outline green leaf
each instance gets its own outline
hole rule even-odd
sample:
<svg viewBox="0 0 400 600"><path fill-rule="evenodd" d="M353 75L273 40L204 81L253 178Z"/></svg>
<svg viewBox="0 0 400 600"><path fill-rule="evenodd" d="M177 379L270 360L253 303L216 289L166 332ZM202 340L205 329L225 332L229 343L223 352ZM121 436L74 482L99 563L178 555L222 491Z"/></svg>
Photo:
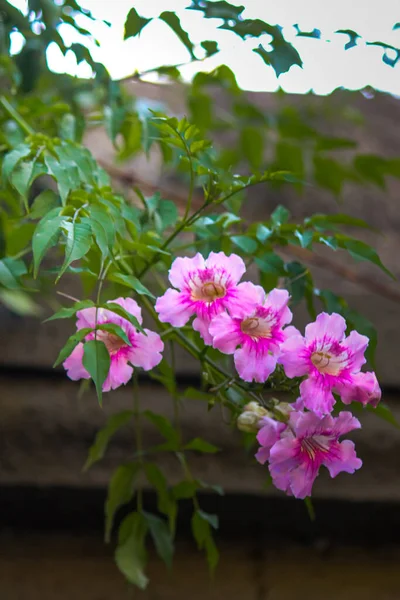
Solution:
<svg viewBox="0 0 400 600"><path fill-rule="evenodd" d="M240 133L240 143L243 154L253 169L259 169L263 163L264 139L263 130L254 126L245 126Z"/></svg>
<svg viewBox="0 0 400 600"><path fill-rule="evenodd" d="M67 236L66 246L64 263L63 264L56 280L57 283L71 263L82 258L82 257L86 255L90 248L92 243L92 234L90 226L84 222L79 223L75 222L67 222L65 221L62 226L63 230L66 230Z"/></svg>
<svg viewBox="0 0 400 600"><path fill-rule="evenodd" d="M181 499L188 499L194 497L200 485L195 481L182 481L174 486L172 490L174 498L178 500Z"/></svg>
<svg viewBox="0 0 400 600"><path fill-rule="evenodd" d="M174 523L176 515L176 503L170 495L168 489L167 482L163 474L157 465L153 463L146 463L144 468L146 476L150 484L154 487L157 492L158 510L162 513L168 515L170 520L171 530L174 530Z"/></svg>
<svg viewBox="0 0 400 600"><path fill-rule="evenodd" d="M313 240L313 231L311 230L305 230L302 232L298 230L297 229L294 233L295 237L296 236L300 243L301 247L306 248L310 246Z"/></svg>
<svg viewBox="0 0 400 600"><path fill-rule="evenodd" d="M192 531L198 547L200 550L205 549L209 566L212 572L215 568L219 559L219 554L212 537L210 526L210 519L215 524L215 515L208 515L202 511L197 510L193 515L191 523Z"/></svg>
<svg viewBox="0 0 400 600"><path fill-rule="evenodd" d="M166 522L160 518L152 514L143 511L143 514L147 522L148 527L156 548L158 554L170 569L171 568L174 549L173 539Z"/></svg>
<svg viewBox="0 0 400 600"><path fill-rule="evenodd" d="M349 178L348 170L338 162L332 159L316 155L314 157L314 175L316 183L322 187L329 190L337 196L340 195L344 182Z"/></svg>
<svg viewBox="0 0 400 600"><path fill-rule="evenodd" d="M31 150L30 146L25 144L21 144L14 149L5 156L3 161L2 168L2 179L6 182L9 178L12 172L19 162L21 160L30 154Z"/></svg>
<svg viewBox="0 0 400 600"><path fill-rule="evenodd" d="M104 343L101 341L94 339L85 343L84 348L84 352L82 361L85 368L91 376L96 388L99 403L101 406L102 400L102 387L108 375L110 367L110 355Z"/></svg>
<svg viewBox="0 0 400 600"><path fill-rule="evenodd" d="M314 522L316 519L315 512L311 497L306 497L304 500L305 505L309 516L310 520Z"/></svg>
<svg viewBox="0 0 400 600"><path fill-rule="evenodd" d="M353 258L360 261L369 261L377 266L390 277L394 280L397 278L387 269L374 249L367 244L359 240L338 234L336 237L340 247L347 249Z"/></svg>
<svg viewBox="0 0 400 600"><path fill-rule="evenodd" d="M215 54L219 51L217 42L213 41L210 41L206 40L208 41L203 41L201 42L201 46L203 47L206 52L207 57L211 56Z"/></svg>
<svg viewBox="0 0 400 600"><path fill-rule="evenodd" d="M14 290L18 289L22 286L19 281L19 277L27 273L26 265L23 261L19 259L8 258L4 258L0 260L0 283L5 287L10 290Z"/></svg>
<svg viewBox="0 0 400 600"><path fill-rule="evenodd" d="M248 254L253 254L256 250L258 246L257 241L249 237L244 235L238 236L233 236L229 239L244 252Z"/></svg>
<svg viewBox="0 0 400 600"><path fill-rule="evenodd" d="M160 233L169 227L175 226L178 220L179 216L178 210L174 202L169 200L161 200L157 212L161 220L161 224Z"/></svg>
<svg viewBox="0 0 400 600"><path fill-rule="evenodd" d="M152 412L148 410L143 412L143 416L147 418L151 422L152 422L161 434L170 443L173 448L177 449L179 446L179 436L177 432L173 426L167 418L161 415Z"/></svg>
<svg viewBox="0 0 400 600"><path fill-rule="evenodd" d="M207 0L192 0L192 4L187 9L202 11L205 18L218 18L220 19L238 21L241 17L241 13L243 12L245 7L241 5L235 6L224 0L211 1Z"/></svg>
<svg viewBox="0 0 400 600"><path fill-rule="evenodd" d="M11 311L18 315L39 317L43 309L35 303L27 293L19 290L0 289L0 302L6 306Z"/></svg>
<svg viewBox="0 0 400 600"><path fill-rule="evenodd" d="M130 410L125 410L113 415L109 418L107 423L97 434L94 442L90 448L87 460L83 468L84 471L88 470L92 465L103 458L108 446L110 439L114 436L116 432L132 420L134 412Z"/></svg>
<svg viewBox="0 0 400 600"><path fill-rule="evenodd" d="M10 178L13 186L18 192L22 196L26 199L30 186L32 177L35 164L34 159L29 161L20 161L14 169Z"/></svg>
<svg viewBox="0 0 400 600"><path fill-rule="evenodd" d="M195 438L185 445L185 450L192 450L204 453L215 453L220 451L220 449L212 444L200 438Z"/></svg>
<svg viewBox="0 0 400 600"><path fill-rule="evenodd" d="M182 27L179 19L175 13L170 11L166 11L159 15L159 18L169 25L169 26L174 32L190 53L191 58L195 59L196 58L193 51L194 46L189 37L187 33Z"/></svg>
<svg viewBox="0 0 400 600"><path fill-rule="evenodd" d="M76 302L72 307L65 307L61 309L57 312L45 320L44 322L52 321L53 320L69 318L73 316L80 310L87 308L93 307L95 306L94 302L88 299L83 301Z"/></svg>
<svg viewBox="0 0 400 600"><path fill-rule="evenodd" d="M133 513L125 518L120 527L119 534L119 543L115 553L115 558L117 566L127 579L131 583L143 590L147 587L149 581L144 572L146 561L145 539L148 528L147 522L143 514L137 513Z"/></svg>
<svg viewBox="0 0 400 600"><path fill-rule="evenodd" d="M108 493L105 505L105 540L108 544L110 540L112 527L115 515L119 507L127 503L132 499L134 492L134 483L140 469L140 464L131 462L118 466L111 478L108 489Z"/></svg>
<svg viewBox="0 0 400 600"><path fill-rule="evenodd" d="M124 29L124 41L130 37L134 37L139 34L142 30L152 19L148 19L143 17L138 14L136 10L132 7L129 12L126 19Z"/></svg>
<svg viewBox="0 0 400 600"><path fill-rule="evenodd" d="M132 345L127 335L121 326L118 325L114 323L106 323L102 324L98 324L97 329L106 331L122 339L126 344L130 346Z"/></svg>
<svg viewBox="0 0 400 600"><path fill-rule="evenodd" d="M58 195L52 190L44 190L36 197L33 203L29 213L30 214L26 216L30 219L36 219L44 217L51 210L59 205Z"/></svg>
<svg viewBox="0 0 400 600"><path fill-rule="evenodd" d="M69 338L64 346L61 350L53 367L57 366L65 360L72 352L75 348L92 330L91 328L83 328L78 331Z"/></svg>
<svg viewBox="0 0 400 600"><path fill-rule="evenodd" d="M124 318L130 322L136 329L142 333L147 336L146 332L141 325L136 317L130 313L117 303L113 302L108 302L102 307L113 312Z"/></svg>
<svg viewBox="0 0 400 600"><path fill-rule="evenodd" d="M136 291L140 295L146 295L154 299L155 297L137 278L131 275L127 275L120 273L114 273L108 278L111 280L126 286Z"/></svg>
<svg viewBox="0 0 400 600"><path fill-rule="evenodd" d="M207 513L201 510L197 510L197 511L201 518L209 523L213 528L217 530L219 526L219 520L217 515Z"/></svg>
<svg viewBox="0 0 400 600"><path fill-rule="evenodd" d="M286 72L294 65L302 67L302 61L299 54L295 48L284 39L282 35L277 35L270 43L273 49L272 51L268 52L261 43L258 47L252 50L260 55L264 62L273 68L277 77Z"/></svg>
<svg viewBox="0 0 400 600"><path fill-rule="evenodd" d="M255 261L258 266L263 273L270 273L275 274L282 277L285 273L285 267L284 262L281 257L276 254L272 252L268 252L263 254L260 258L256 257Z"/></svg>
<svg viewBox="0 0 400 600"><path fill-rule="evenodd" d="M400 429L400 424L396 418L387 404L380 402L375 409L373 406L367 404L366 409L369 411L375 413L379 417L394 426L398 429ZM354 407L354 403L350 406Z"/></svg>
<svg viewBox="0 0 400 600"><path fill-rule="evenodd" d="M281 205L278 205L271 215L271 220L272 222L275 227L280 227L280 226L288 221L290 217L290 213L288 209Z"/></svg>
<svg viewBox="0 0 400 600"><path fill-rule="evenodd" d="M305 219L305 223L319 228L323 228L328 229L333 226L338 225L347 225L351 227L356 227L369 229L374 230L376 229L370 225L364 220L360 218L356 218L349 215L340 213L337 213L332 215L316 214L309 218Z"/></svg>
<svg viewBox="0 0 400 600"><path fill-rule="evenodd" d="M48 154L45 157L45 161L50 175L54 176L54 177L57 182L62 205L65 206L68 195L72 189L79 188L80 184L80 180L78 166L71 160L65 161L64 159L62 165L59 160L52 155Z"/></svg>
<svg viewBox="0 0 400 600"><path fill-rule="evenodd" d="M32 247L34 262L34 276L36 279L40 265L46 252L57 243L60 233L61 224L65 221L65 217L60 215L60 208L55 208L48 213L38 224L35 230L32 241Z"/></svg>

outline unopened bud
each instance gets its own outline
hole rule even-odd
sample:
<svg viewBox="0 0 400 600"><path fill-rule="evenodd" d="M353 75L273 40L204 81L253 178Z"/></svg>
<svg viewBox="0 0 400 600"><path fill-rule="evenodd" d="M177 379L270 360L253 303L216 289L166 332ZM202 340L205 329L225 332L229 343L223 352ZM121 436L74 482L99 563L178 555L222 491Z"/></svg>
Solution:
<svg viewBox="0 0 400 600"><path fill-rule="evenodd" d="M258 425L260 418L256 413L249 411L245 411L238 417L237 422L237 426L240 431L251 433L252 432L257 432L259 429Z"/></svg>
<svg viewBox="0 0 400 600"><path fill-rule="evenodd" d="M266 409L256 402L254 401L253 401L244 406L244 412L250 412L254 413L260 417L267 416L269 415L269 413Z"/></svg>

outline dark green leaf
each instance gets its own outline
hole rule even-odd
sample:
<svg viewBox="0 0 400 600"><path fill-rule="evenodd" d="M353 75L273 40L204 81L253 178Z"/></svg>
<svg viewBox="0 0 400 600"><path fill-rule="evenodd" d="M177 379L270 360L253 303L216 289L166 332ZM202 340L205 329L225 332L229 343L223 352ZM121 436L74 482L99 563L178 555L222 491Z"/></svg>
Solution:
<svg viewBox="0 0 400 600"><path fill-rule="evenodd" d="M339 225L347 225L353 227L365 228L373 230L374 228L370 225L364 220L360 218L356 218L349 215L340 213L337 213L332 215L316 214L309 218L305 220L305 223L315 226L324 228L329 229L330 226Z"/></svg>
<svg viewBox="0 0 400 600"><path fill-rule="evenodd" d="M107 499L105 505L105 541L108 542L110 541L112 527L115 515L119 507L129 502L133 496L134 492L134 483L141 466L137 463L127 463L117 467L109 483Z"/></svg>
<svg viewBox="0 0 400 600"><path fill-rule="evenodd" d="M210 526L210 517L216 517L213 515L209 515L205 518L206 513L202 511L197 511L193 514L191 525L193 534L199 549L205 549L207 555L207 559L211 572L215 569L219 559L219 554L212 537Z"/></svg>
<svg viewBox="0 0 400 600"><path fill-rule="evenodd" d="M102 387L108 375L110 366L110 355L104 343L101 341L94 339L85 343L84 348L84 352L82 361L85 368L91 376L96 388L99 403L101 406L102 400Z"/></svg>
<svg viewBox="0 0 400 600"><path fill-rule="evenodd" d="M142 30L152 19L148 19L143 17L139 15L134 7L132 7L129 12L125 22L124 31L124 40L128 39L129 37L133 37L139 34Z"/></svg>
<svg viewBox="0 0 400 600"><path fill-rule="evenodd" d="M108 446L110 439L114 436L116 432L132 420L134 412L129 410L125 410L111 416L108 420L107 424L97 434L94 443L90 448L88 457L83 469L85 471L89 469L92 465L103 458Z"/></svg>
<svg viewBox="0 0 400 600"><path fill-rule="evenodd" d="M98 324L97 329L106 331L122 339L126 344L130 346L132 345L127 335L121 326L118 325L114 323L106 323L102 324Z"/></svg>
<svg viewBox="0 0 400 600"><path fill-rule="evenodd" d="M218 46L217 42L213 41L203 41L202 43L201 41L201 46L205 49L207 56L211 56L217 53L219 49L218 50Z"/></svg>
<svg viewBox="0 0 400 600"><path fill-rule="evenodd" d="M167 482L163 474L157 465L152 463L146 463L144 468L147 479L157 492L158 508L159 511L169 516L171 525L171 529L173 529L174 522L176 514L176 504L170 495L168 489Z"/></svg>
<svg viewBox="0 0 400 600"><path fill-rule="evenodd" d="M189 52L192 58L196 58L193 51L194 46L189 37L187 33L182 27L179 19L175 13L169 11L165 11L158 17L162 20L169 25L169 26L174 32Z"/></svg>
<svg viewBox="0 0 400 600"><path fill-rule="evenodd" d="M185 445L185 450L192 450L204 453L215 453L220 451L220 449L212 444L200 438L195 438Z"/></svg>
<svg viewBox="0 0 400 600"><path fill-rule="evenodd" d="M251 167L256 170L260 168L263 162L264 140L263 130L253 126L245 126L240 133L240 144L244 156L248 161Z"/></svg>
<svg viewBox="0 0 400 600"><path fill-rule="evenodd" d="M198 483L195 481L182 481L174 486L172 491L174 498L178 500L183 499L193 498L196 492L199 487Z"/></svg>
<svg viewBox="0 0 400 600"><path fill-rule="evenodd" d="M276 36L270 43L273 49L272 51L268 52L261 43L257 48L253 49L253 51L260 55L264 62L268 65L272 66L275 72L277 77L286 72L294 65L302 67L302 61L296 49L284 39L282 35L280 36Z"/></svg>
<svg viewBox="0 0 400 600"><path fill-rule="evenodd" d="M394 426L398 429L400 429L400 424L392 412L389 406L382 402L380 402L375 409L372 405L367 405L366 407L368 411L372 412L382 419ZM354 402L351 407L354 408Z"/></svg>
<svg viewBox="0 0 400 600"><path fill-rule="evenodd" d="M114 302L108 302L102 307L113 312L124 318L130 322L135 328L145 335L147 335L146 331L143 328L135 316L128 312L123 307L118 304Z"/></svg>
<svg viewBox="0 0 400 600"><path fill-rule="evenodd" d="M119 543L115 553L115 558L117 566L127 579L131 583L143 590L147 587L149 581L144 572L146 561L145 539L148 527L147 522L143 514L137 513L133 513L125 518L120 527L119 534Z"/></svg>
<svg viewBox="0 0 400 600"><path fill-rule="evenodd" d="M53 367L57 366L65 360L72 352L78 344L83 340L85 336L89 334L93 330L90 328L83 328L78 331L69 338L64 346L61 350Z"/></svg>
<svg viewBox="0 0 400 600"><path fill-rule="evenodd" d="M220 19L237 21L241 18L241 14L244 10L245 7L241 5L233 5L224 0L192 0L192 4L187 9L202 11L205 18L218 18Z"/></svg>
<svg viewBox="0 0 400 600"><path fill-rule="evenodd" d="M143 414L148 420L152 422L162 435L171 445L177 449L179 445L179 436L177 432L173 426L167 418L161 415L152 412L147 410Z"/></svg>
<svg viewBox="0 0 400 600"><path fill-rule="evenodd" d="M155 545L158 554L170 569L171 568L174 549L173 539L166 522L160 518L152 514L143 511L143 514L147 522L150 533Z"/></svg>
<svg viewBox="0 0 400 600"><path fill-rule="evenodd" d="M337 235L336 238L341 248L346 248L354 259L362 261L368 261L376 265L390 277L396 281L396 278L383 264L375 250L367 244L359 240L341 235Z"/></svg>

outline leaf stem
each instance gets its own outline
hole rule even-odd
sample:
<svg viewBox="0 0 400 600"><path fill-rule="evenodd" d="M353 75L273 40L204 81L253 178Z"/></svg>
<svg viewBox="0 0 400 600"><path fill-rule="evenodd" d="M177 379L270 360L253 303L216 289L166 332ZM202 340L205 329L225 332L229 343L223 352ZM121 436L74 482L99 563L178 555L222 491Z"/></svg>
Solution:
<svg viewBox="0 0 400 600"><path fill-rule="evenodd" d="M27 135L33 135L35 132L31 127L16 110L4 96L0 96L0 104L4 109L8 115L12 118Z"/></svg>
<svg viewBox="0 0 400 600"><path fill-rule="evenodd" d="M133 376L133 409L134 413L135 433L135 437L137 454L139 462L141 467L143 466L143 449L142 438L141 419L140 406L139 393L138 380L136 370ZM137 497L137 508L140 513L143 509L143 498L142 487L138 484Z"/></svg>

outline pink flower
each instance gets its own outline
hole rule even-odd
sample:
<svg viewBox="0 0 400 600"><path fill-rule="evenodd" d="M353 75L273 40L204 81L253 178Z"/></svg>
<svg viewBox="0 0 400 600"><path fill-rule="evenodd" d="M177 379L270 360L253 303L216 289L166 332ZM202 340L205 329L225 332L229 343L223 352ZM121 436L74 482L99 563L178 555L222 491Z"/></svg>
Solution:
<svg viewBox="0 0 400 600"><path fill-rule="evenodd" d="M133 368L129 363L136 367L141 367L147 371L159 364L162 359L161 353L165 347L158 333L145 329L146 335L137 331L131 323L111 311L100 307L97 311L97 324L113 323L120 326L127 336L131 344L130 347L126 342L116 335L107 331L97 330L96 338L104 343L110 355L110 367L108 375L103 385L104 392L114 389L128 382L132 376ZM73 380L86 379L91 378L82 362L84 351L84 343L79 343L63 364L69 378ZM77 312L77 330L84 328L96 328L96 307L81 310ZM136 301L130 298L119 298L112 301L118 304L131 314L135 316L141 325L142 322L141 310ZM94 330L85 337L86 341L96 339Z"/></svg>
<svg viewBox="0 0 400 600"><path fill-rule="evenodd" d="M273 289L267 296L262 288L248 283L248 292L252 295L253 303L252 307L236 305L229 308L229 314L222 313L212 319L209 329L214 347L227 354L233 354L236 368L241 378L246 381L265 382L269 376L275 369L280 350L280 345L285 339L285 333L281 328L292 320L292 314L288 307L289 295L286 290Z"/></svg>
<svg viewBox="0 0 400 600"><path fill-rule="evenodd" d="M264 464L270 457L270 451L272 447L280 438L281 434L288 427L285 423L277 421L269 417L264 417L260 420L259 425L261 428L257 434L257 440L261 446L255 456L259 463Z"/></svg>
<svg viewBox="0 0 400 600"><path fill-rule="evenodd" d="M193 325L194 329L199 332L206 344L211 345L212 339L208 330L211 319L225 310L246 304L251 304L252 300L248 296L248 283L237 284L246 270L243 260L238 256L234 254L227 256L222 252L217 253L211 252L206 260L199 252L193 258L181 257L175 259L169 272L169 281L178 290L169 288L164 295L158 298L155 307L161 322L167 322L176 327L181 327L185 325L192 315L196 315Z"/></svg>
<svg viewBox="0 0 400 600"><path fill-rule="evenodd" d="M283 365L286 375L291 378L309 375L300 385L300 393L306 408L313 411L320 416L331 412L335 401L332 391L337 392L345 403L357 400L366 403L376 404L380 398L380 390L374 374L360 373L361 366L365 363L364 353L368 344L368 338L353 331L345 338L346 321L340 315L334 314L321 313L314 322L306 326L304 339L295 328L288 328L286 341L282 344L279 362Z"/></svg>
<svg viewBox="0 0 400 600"><path fill-rule="evenodd" d="M281 439L273 444L269 451L269 469L275 487L297 498L304 498L311 495L312 487L322 465L326 466L332 478L337 476L341 472L353 473L362 466L362 462L356 455L353 442L346 440L339 442L339 436L361 427L360 422L349 412L342 412L335 418L330 415L320 418L313 412L299 412L295 411L290 414L288 425L280 434ZM264 451L262 447L256 455L259 462L263 462L258 456ZM262 443L261 429L259 435Z"/></svg>

